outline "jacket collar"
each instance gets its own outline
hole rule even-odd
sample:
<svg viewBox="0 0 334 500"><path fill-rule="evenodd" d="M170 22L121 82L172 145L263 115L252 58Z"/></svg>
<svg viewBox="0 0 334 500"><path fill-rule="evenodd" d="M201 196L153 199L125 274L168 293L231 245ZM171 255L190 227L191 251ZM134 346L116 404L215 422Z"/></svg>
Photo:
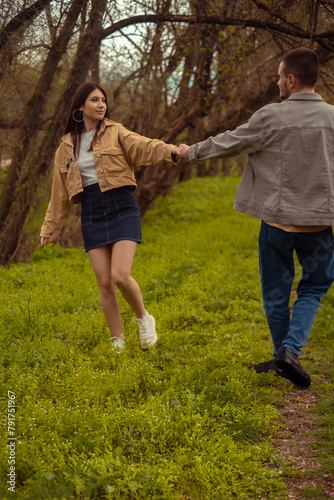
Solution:
<svg viewBox="0 0 334 500"><path fill-rule="evenodd" d="M299 92L292 94L287 100L306 100L319 101L323 101L325 102L323 98L317 93L313 92Z"/></svg>
<svg viewBox="0 0 334 500"><path fill-rule="evenodd" d="M109 119L105 118L102 123L99 132L98 136L99 135L103 133L107 127L111 126L116 123L115 122ZM67 133L62 137L62 141L68 145L73 147L73 145L72 138L70 133Z"/></svg>

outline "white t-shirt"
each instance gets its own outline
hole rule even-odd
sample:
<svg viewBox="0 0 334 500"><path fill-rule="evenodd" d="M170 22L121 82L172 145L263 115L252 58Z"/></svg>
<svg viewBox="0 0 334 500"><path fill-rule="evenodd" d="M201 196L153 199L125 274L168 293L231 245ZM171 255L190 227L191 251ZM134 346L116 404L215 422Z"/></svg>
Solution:
<svg viewBox="0 0 334 500"><path fill-rule="evenodd" d="M77 163L82 179L83 187L97 183L98 183L98 179L96 169L94 158L93 151L88 151L93 138L95 133L95 128L94 130L81 134L81 142L80 146L79 155L77 159Z"/></svg>

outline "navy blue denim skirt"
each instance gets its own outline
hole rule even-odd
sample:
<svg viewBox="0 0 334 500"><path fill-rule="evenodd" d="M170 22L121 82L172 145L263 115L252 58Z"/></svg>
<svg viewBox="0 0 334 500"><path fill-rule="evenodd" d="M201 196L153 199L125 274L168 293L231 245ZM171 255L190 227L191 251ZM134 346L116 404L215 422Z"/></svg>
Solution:
<svg viewBox="0 0 334 500"><path fill-rule="evenodd" d="M125 186L101 192L98 183L85 187L81 199L82 206L81 217L82 233L86 252L94 248L114 243L123 240L130 240L141 243L141 227L140 212L137 200L133 189L129 186Z"/></svg>

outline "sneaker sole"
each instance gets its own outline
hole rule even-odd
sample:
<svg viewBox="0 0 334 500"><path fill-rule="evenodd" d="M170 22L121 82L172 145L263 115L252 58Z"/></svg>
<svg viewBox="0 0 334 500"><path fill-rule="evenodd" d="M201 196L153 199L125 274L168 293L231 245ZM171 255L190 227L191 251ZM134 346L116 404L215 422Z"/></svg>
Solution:
<svg viewBox="0 0 334 500"><path fill-rule="evenodd" d="M148 343L145 341L144 340L142 344L141 342L141 346L143 350L145 350L149 347L151 347L156 344L158 337L156 333L155 332L155 336L154 339L149 342L151 343Z"/></svg>

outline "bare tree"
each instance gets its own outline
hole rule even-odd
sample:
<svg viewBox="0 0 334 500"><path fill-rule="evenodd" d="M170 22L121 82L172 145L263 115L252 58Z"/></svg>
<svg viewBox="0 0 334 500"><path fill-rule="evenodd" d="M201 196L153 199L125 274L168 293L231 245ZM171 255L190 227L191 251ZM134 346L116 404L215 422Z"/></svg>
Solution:
<svg viewBox="0 0 334 500"><path fill-rule="evenodd" d="M317 51L322 65L321 83L325 96L332 98L331 80L333 76L334 34L332 2L317 0L274 0L264 3L253 0L190 0L186 10L184 1L157 0L149 5L138 2L129 5L129 16L124 19L121 3L104 0L73 0L54 4L55 8L49 9L50 1L40 0L27 6L24 1L21 11L15 12L11 6L4 13L0 32L1 68L4 86L0 93L0 100L3 104L0 119L0 144L9 140L16 145L11 154L11 161L0 196L0 254L2 264L10 262L19 247L25 222L39 186L47 186L53 163L53 156L64 129L67 111L76 87L87 78L99 80L102 73L113 99L111 106L113 118L138 133L176 143L182 141L192 143L244 122L256 108L277 98L275 87L278 57L287 49L301 45L312 47ZM158 195L167 192L174 183L193 176L193 169L141 167L136 174L140 184L137 193L143 213ZM11 84L17 91L13 97L20 116L12 113L6 100ZM213 170L204 165L197 168L197 175L202 176ZM27 93L23 81L26 74L33 76ZM122 47L111 40L117 35L127 41ZM40 15L44 25L36 25ZM43 37L36 36L43 31Z"/></svg>
<svg viewBox="0 0 334 500"><path fill-rule="evenodd" d="M26 114L27 124L26 128L22 130L23 147L12 161L1 199L3 203L0 207L0 220L2 224L2 230L0 234L0 252L4 261L15 251L28 212L38 185L50 169L55 148L60 139L72 97L76 88L86 77L91 65L91 60L97 56L99 46L102 16L107 0L96 0L92 2L92 7L84 36L79 41L77 52L64 94L63 94L57 107L57 112L49 126L38 152L35 156L30 150L30 146L37 131L39 114L43 106L44 100L51 83L50 76L56 68L69 40L74 26L80 13L82 5L82 0L73 0L72 4L61 32L55 44L56 48L50 52L34 96L29 102ZM82 62L83 52L86 56ZM20 161L25 168L20 167Z"/></svg>

